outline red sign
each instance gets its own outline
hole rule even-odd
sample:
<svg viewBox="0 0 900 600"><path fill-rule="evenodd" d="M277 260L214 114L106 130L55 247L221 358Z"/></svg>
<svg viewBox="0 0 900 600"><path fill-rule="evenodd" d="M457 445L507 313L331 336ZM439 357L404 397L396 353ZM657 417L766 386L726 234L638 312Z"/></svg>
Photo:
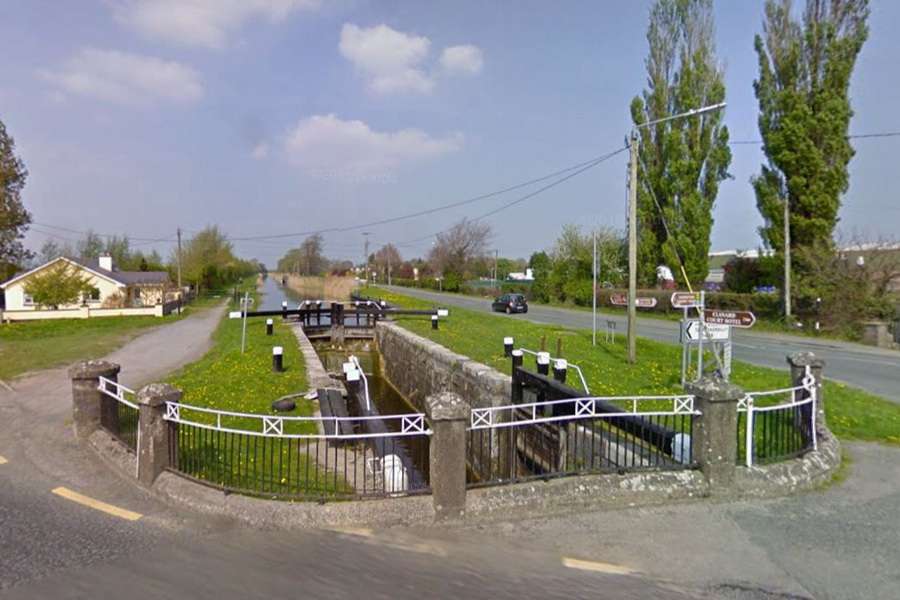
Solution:
<svg viewBox="0 0 900 600"><path fill-rule="evenodd" d="M643 308L654 308L657 304L657 299L653 297L637 297L635 303L636 307ZM610 303L617 306L628 306L628 298L626 294L612 294L610 297Z"/></svg>
<svg viewBox="0 0 900 600"><path fill-rule="evenodd" d="M713 309L706 309L704 312L704 319L706 323L714 324L727 325L740 328L750 328L756 323L756 317L752 312L746 311L732 311Z"/></svg>
<svg viewBox="0 0 900 600"><path fill-rule="evenodd" d="M700 293L684 292L676 292L671 295L670 302L671 306L675 308L690 308L700 306Z"/></svg>

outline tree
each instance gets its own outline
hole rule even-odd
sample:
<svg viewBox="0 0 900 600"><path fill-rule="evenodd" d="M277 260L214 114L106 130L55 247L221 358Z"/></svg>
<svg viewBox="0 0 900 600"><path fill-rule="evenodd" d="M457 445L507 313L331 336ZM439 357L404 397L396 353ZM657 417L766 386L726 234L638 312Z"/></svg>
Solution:
<svg viewBox="0 0 900 600"><path fill-rule="evenodd" d="M78 241L76 250L79 256L82 260L95 259L104 253L106 247L103 239L91 230L88 230L80 241Z"/></svg>
<svg viewBox="0 0 900 600"><path fill-rule="evenodd" d="M209 226L195 235L192 239L185 243L182 252L182 273L185 280L193 283L198 290L204 289L208 290L217 288L234 282L241 276L253 273L253 266L241 261L234 256L232 249L232 245L224 234L215 226Z"/></svg>
<svg viewBox="0 0 900 600"><path fill-rule="evenodd" d="M397 276L398 270L402 263L402 258L396 247L393 244L389 243L380 248L374 255L373 266L382 281L387 281L389 269L392 276Z"/></svg>
<svg viewBox="0 0 900 600"><path fill-rule="evenodd" d="M76 303L83 294L92 291L87 279L80 272L65 260L61 260L43 272L30 277L24 291L33 298L34 302L40 306L56 310L60 306Z"/></svg>
<svg viewBox="0 0 900 600"><path fill-rule="evenodd" d="M444 277L452 277L454 281L461 281L466 275L471 263L474 259L482 257L486 254L487 244L492 234L490 224L469 220L464 218L448 230L437 235L434 245L429 253L428 260L435 272L439 273Z"/></svg>
<svg viewBox="0 0 900 600"><path fill-rule="evenodd" d="M26 230L31 221L31 215L25 208L21 198L21 192L24 187L28 173L23 162L15 153L14 139L8 135L5 125L0 120L0 282L10 277L19 269L22 262L31 258L34 254L24 248L22 241Z"/></svg>
<svg viewBox="0 0 900 600"><path fill-rule="evenodd" d="M723 123L723 111L713 111L698 116L673 120L638 129L640 138L637 198L638 228L638 278L644 285L655 283L655 269L662 264L669 265L683 283L682 264L691 283L701 284L707 276L713 210L720 182L728 177L731 154L728 144L729 134ZM651 11L647 35L649 53L645 63L648 76L648 88L630 104L634 126L723 102L725 98L724 71L715 56L715 30L711 0L657 0Z"/></svg>
<svg viewBox="0 0 900 600"><path fill-rule="evenodd" d="M52 239L47 239L41 247L38 256L40 264L45 264L58 257L65 255L64 249Z"/></svg>
<svg viewBox="0 0 900 600"><path fill-rule="evenodd" d="M847 137L852 111L848 89L857 57L868 35L867 20L869 13L868 0L807 0L801 21L792 17L792 0L767 0L762 34L754 37L760 72L754 87L760 110L758 122L766 158L760 174L752 180L759 210L766 224L759 229L762 240L782 262L785 256L785 207L789 213L789 247L798 259L790 265L802 288L813 267L807 260L832 245L842 196L849 187L848 164L855 153Z"/></svg>

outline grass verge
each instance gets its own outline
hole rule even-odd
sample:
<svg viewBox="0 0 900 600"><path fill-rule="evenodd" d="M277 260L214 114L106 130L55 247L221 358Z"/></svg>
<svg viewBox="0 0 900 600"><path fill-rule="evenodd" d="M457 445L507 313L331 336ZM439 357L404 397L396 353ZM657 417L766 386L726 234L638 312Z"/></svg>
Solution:
<svg viewBox="0 0 900 600"><path fill-rule="evenodd" d="M439 331L432 331L429 321L412 318L397 318L398 323L407 329L439 343L452 350L505 372L509 371L509 360L503 354L503 337L514 336L516 345L538 350L542 338L546 338L548 349L555 354L557 339L562 339L564 357L581 367L593 395L638 395L680 393L680 346L637 338L638 364L632 365L627 362L623 336L619 336L616 343L607 344L599 340L596 347L591 346L591 331L533 323L520 316L511 317L453 308L449 319L443 322ZM838 382L826 381L824 392L827 410L827 422L832 431L842 439L881 442L900 446L900 406L878 396ZM749 392L789 387L790 381L788 372L734 361L732 381ZM408 308L433 308L433 303L379 289L372 289L369 294Z"/></svg>
<svg viewBox="0 0 900 600"><path fill-rule="evenodd" d="M185 310L181 316L173 314L162 318L146 316L107 317L88 319L67 319L17 322L0 325L0 379L8 380L27 372L65 365L81 359L94 359L102 357L149 329L175 321L199 310L218 304L223 299L210 297L198 299Z"/></svg>
<svg viewBox="0 0 900 600"><path fill-rule="evenodd" d="M225 315L213 334L213 346L203 358L186 366L168 378L168 382L183 391L183 404L234 412L272 415L271 402L282 396L307 391L305 364L293 332L280 318L274 318L273 336L266 336L266 317L247 319L245 352L241 353L242 321ZM179 432L179 463L182 471L196 478L248 493L271 496L328 496L338 492L352 491L335 471L317 465L319 454L318 442L246 435L231 436L185 425ZM222 417L221 426L237 430L260 431L263 423L258 418ZM315 434L318 430L314 423L285 421L283 431L287 434ZM296 398L297 408L288 414L292 416L311 416L316 408L312 401ZM183 408L181 416L192 421L213 424L216 416ZM284 347L284 372L272 373L272 346ZM259 306L259 294L249 279L240 289L250 291Z"/></svg>

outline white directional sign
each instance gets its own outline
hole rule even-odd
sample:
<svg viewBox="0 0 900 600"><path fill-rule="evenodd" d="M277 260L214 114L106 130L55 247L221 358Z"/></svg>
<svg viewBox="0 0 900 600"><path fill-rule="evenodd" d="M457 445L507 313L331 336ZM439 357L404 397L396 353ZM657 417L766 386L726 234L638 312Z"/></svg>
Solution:
<svg viewBox="0 0 900 600"><path fill-rule="evenodd" d="M705 325L705 334L703 337L703 341L725 341L730 339L730 325L710 324ZM701 335L701 324L699 320L690 320L685 323L684 330L687 341L700 341Z"/></svg>

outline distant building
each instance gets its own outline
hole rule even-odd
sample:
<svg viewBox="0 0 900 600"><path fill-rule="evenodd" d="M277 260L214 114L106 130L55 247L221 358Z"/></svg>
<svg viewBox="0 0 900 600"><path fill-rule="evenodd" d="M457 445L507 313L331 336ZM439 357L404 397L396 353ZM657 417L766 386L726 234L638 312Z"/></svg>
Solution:
<svg viewBox="0 0 900 600"><path fill-rule="evenodd" d="M512 281L526 281L530 282L534 280L533 270L531 268L527 268L524 273L522 272L510 272L508 275L507 280Z"/></svg>

